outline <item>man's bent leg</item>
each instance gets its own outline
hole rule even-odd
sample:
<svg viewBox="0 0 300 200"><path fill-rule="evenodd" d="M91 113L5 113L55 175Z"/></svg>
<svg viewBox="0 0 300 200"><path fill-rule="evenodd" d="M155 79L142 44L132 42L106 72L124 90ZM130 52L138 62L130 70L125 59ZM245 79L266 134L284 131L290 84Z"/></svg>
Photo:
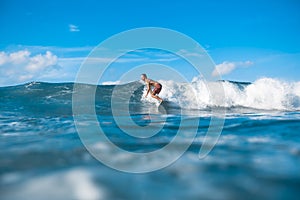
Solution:
<svg viewBox="0 0 300 200"><path fill-rule="evenodd" d="M161 103L163 101L160 97L153 94L151 94L152 97L160 101Z"/></svg>

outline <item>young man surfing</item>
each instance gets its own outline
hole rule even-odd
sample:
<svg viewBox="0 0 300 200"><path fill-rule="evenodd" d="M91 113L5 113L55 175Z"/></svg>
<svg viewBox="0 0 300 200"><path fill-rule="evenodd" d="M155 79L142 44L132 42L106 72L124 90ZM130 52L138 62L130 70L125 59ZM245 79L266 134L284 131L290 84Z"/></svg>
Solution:
<svg viewBox="0 0 300 200"><path fill-rule="evenodd" d="M157 96L160 92L162 88L162 86L159 82L149 79L148 79L146 74L142 74L141 76L141 80L142 80L146 83L147 87L147 91L145 97L145 99L148 95L150 91L150 93L152 98L154 98L160 101L160 103L164 100L162 99L158 96ZM154 89L151 92L151 85Z"/></svg>

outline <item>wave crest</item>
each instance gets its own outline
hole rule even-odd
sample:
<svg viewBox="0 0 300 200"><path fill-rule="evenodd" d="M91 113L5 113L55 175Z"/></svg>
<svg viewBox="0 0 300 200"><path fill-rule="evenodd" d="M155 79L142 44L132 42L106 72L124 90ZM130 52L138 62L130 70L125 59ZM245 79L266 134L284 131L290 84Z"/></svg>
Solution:
<svg viewBox="0 0 300 200"><path fill-rule="evenodd" d="M185 109L204 109L210 107L224 107L228 108L237 107L243 107L267 110L300 110L300 82L290 82L292 83L270 78L261 78L252 83L247 83L227 81L207 82L199 79L191 83L179 83L172 81L161 81L163 88L159 96L168 101ZM224 95L219 91L221 87L224 91ZM154 101L151 97L145 101ZM145 100L143 96L141 100Z"/></svg>

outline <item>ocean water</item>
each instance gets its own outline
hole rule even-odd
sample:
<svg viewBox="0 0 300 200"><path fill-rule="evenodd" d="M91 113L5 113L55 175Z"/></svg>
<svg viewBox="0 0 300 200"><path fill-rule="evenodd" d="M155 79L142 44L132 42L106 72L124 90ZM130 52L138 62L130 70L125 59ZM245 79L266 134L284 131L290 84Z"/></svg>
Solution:
<svg viewBox="0 0 300 200"><path fill-rule="evenodd" d="M183 199L298 199L300 194L300 82L285 82L269 78L263 78L251 83L243 83L227 81L211 82L196 80L191 84L162 81L163 89L160 96L169 103L164 107L165 113L159 110L154 100L142 98L145 92L144 86L139 81L118 86L118 91L125 92L114 98L121 111L123 107L129 106L130 116L137 126L145 127L152 123L162 124L163 128L155 135L150 138L135 138L123 133L115 120L111 105L113 92L116 87L112 85L100 86L82 84L78 86L87 90L96 89L95 108L97 120L110 140L124 150L137 153L154 151L163 147L172 141L182 124L182 120L198 119L199 123L192 123L186 126L178 144L178 149L174 148L165 153L165 157L170 156L186 143L191 130L196 128L196 135L191 145L179 159L169 166L153 172L137 174L125 173L108 167L93 157L86 149L79 137L74 121L72 107L73 83L53 83L33 82L21 85L0 88L0 191L1 199L17 200L54 199ZM217 143L211 152L204 159L199 159L199 152L213 116L212 109L226 111L222 132ZM141 161L140 166L136 166L134 161L116 154L108 148L104 142L95 140L91 142L113 162L121 161L130 167L147 167L150 161L146 159ZM224 89L225 98L219 98L207 90L221 85ZM83 126L92 127L89 119L85 118L82 122ZM129 105L123 102L125 94L130 94Z"/></svg>

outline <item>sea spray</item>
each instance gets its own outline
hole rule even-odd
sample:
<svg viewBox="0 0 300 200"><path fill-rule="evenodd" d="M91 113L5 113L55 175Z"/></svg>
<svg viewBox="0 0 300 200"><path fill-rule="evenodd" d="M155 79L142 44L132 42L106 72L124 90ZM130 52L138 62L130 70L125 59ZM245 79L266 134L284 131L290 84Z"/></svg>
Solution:
<svg viewBox="0 0 300 200"><path fill-rule="evenodd" d="M261 78L252 83L248 83L227 81L207 82L203 80L199 79L191 83L180 83L173 81L166 81L162 80L158 81L164 86L159 96L165 100L172 102L173 104L185 109L205 109L211 107L227 107L225 108L240 107L268 110L300 110L300 82L290 82L290 83L275 79L269 78ZM214 89L223 88L225 94L218 94ZM142 97L143 101L155 102L155 100L150 97L146 99ZM147 90L144 89L144 95Z"/></svg>

